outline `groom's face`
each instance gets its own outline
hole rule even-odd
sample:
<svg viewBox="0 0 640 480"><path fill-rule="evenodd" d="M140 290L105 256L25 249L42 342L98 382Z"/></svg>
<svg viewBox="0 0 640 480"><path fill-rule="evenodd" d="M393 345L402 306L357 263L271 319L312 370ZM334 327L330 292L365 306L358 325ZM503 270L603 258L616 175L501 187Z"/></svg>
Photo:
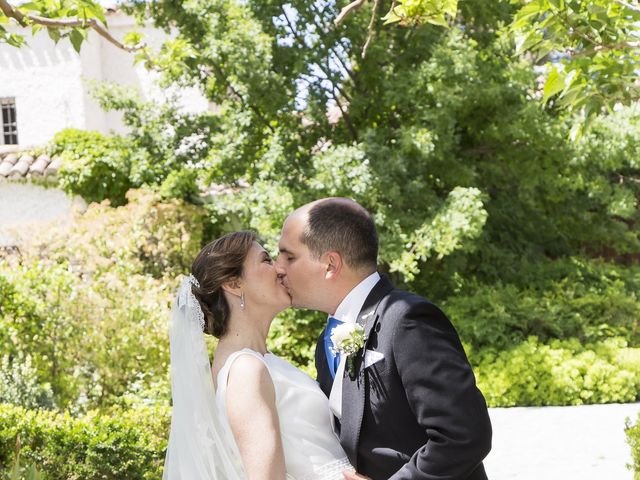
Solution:
<svg viewBox="0 0 640 480"><path fill-rule="evenodd" d="M283 284L287 289L291 297L293 306L318 310L324 310L321 296L322 290L322 281L326 269L319 260L312 258L310 251L300 240L306 221L305 213L293 213L285 222L281 235L279 246L280 252L277 261L277 265Z"/></svg>

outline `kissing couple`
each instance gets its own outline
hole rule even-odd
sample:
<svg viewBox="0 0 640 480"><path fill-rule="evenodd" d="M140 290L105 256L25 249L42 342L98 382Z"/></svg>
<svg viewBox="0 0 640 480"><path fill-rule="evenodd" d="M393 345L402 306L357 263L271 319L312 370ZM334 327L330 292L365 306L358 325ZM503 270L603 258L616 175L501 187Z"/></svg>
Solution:
<svg viewBox="0 0 640 480"><path fill-rule="evenodd" d="M204 247L193 262L191 274L184 279L174 303L170 326L170 341L173 411L163 479L170 480L349 480L368 478L376 480L483 480L487 478L482 462L490 449L492 431L486 405L456 331L444 313L423 297L397 289L377 272L378 237L372 216L360 204L345 198L325 198L305 205L292 212L283 225L276 262L249 231L227 234ZM315 354L317 381L267 350L266 340L271 322L278 313L291 306L325 312L328 316L326 328L319 334ZM204 333L219 338L212 364L209 360Z"/></svg>

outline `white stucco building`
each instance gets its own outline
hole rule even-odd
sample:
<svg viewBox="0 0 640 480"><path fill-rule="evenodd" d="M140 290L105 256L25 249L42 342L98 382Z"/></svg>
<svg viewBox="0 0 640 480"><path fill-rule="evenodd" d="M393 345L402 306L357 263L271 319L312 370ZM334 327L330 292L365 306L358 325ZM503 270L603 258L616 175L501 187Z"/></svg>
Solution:
<svg viewBox="0 0 640 480"><path fill-rule="evenodd" d="M94 130L106 134L112 131L121 133L125 130L118 112L104 112L91 97L85 79L112 82L135 87L145 100L162 101L169 92L154 85L157 74L148 71L140 64L134 66L134 54L123 51L92 31L78 54L67 39L63 39L56 45L43 30L32 38L29 29L22 29L14 26L7 29L25 36L28 44L19 49L0 42L0 251L13 245L16 237L11 232L26 231L35 223L69 221L73 209L86 206L81 199L70 197L55 187L55 181L46 183L47 178L54 178L61 162L44 155L35 158L28 154L30 148L41 146L49 142L58 131L67 128ZM164 32L151 28L139 28L131 18L116 10L109 10L107 16L110 33L118 40L131 30L142 31L146 42L152 46L160 44L168 36ZM180 90L177 94L183 109L189 111L202 111L210 108L209 102L197 90ZM29 181L36 177L44 180L48 187Z"/></svg>
<svg viewBox="0 0 640 480"><path fill-rule="evenodd" d="M56 45L43 30L34 37L29 36L30 30L13 27L15 32L25 35L29 44L19 49L0 42L0 104L1 114L0 144L18 144L25 147L41 145L51 140L55 133L65 128L76 128L106 133L110 131L123 132L123 127L119 114L114 112L104 113L89 94L89 86L85 84L84 79L114 82L135 87L145 99L161 101L166 95L166 91L155 86L154 80L158 75L147 71L142 64L134 65L134 55L119 49L92 30L78 55L67 39L63 39ZM120 39L131 30L141 31L150 45L157 45L168 36L160 30L136 27L134 20L119 11L109 10L107 17L110 31L115 38ZM210 108L208 101L196 90L184 90L178 93L184 109L191 111L200 111Z"/></svg>

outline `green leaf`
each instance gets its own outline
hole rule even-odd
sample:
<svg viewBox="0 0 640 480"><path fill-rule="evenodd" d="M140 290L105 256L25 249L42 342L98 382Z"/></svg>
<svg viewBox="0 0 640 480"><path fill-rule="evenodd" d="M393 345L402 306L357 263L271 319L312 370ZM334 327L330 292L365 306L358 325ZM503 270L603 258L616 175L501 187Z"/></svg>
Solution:
<svg viewBox="0 0 640 480"><path fill-rule="evenodd" d="M76 51L76 52L80 53L81 46L84 39L84 38L81 32L77 29L73 29L70 33L70 40L73 47Z"/></svg>
<svg viewBox="0 0 640 480"><path fill-rule="evenodd" d="M450 27L449 26L449 24L444 16L445 15L437 15L439 16L429 17L427 19L427 23L446 28Z"/></svg>
<svg viewBox="0 0 640 480"><path fill-rule="evenodd" d="M54 27L47 27L47 32L50 38L57 44L60 40L61 36L59 29Z"/></svg>
<svg viewBox="0 0 640 480"><path fill-rule="evenodd" d="M584 91L585 93L585 85L578 83L573 85L569 88L565 90L562 96L562 101L563 105L572 106L582 102Z"/></svg>
<svg viewBox="0 0 640 480"><path fill-rule="evenodd" d="M86 2L86 8L90 13L93 16L99 20L103 25L107 26L107 22L104 11L103 7L93 2Z"/></svg>
<svg viewBox="0 0 640 480"><path fill-rule="evenodd" d="M525 52L533 48L540 43L543 39L542 35L536 30L532 30L527 32L518 34L516 36L516 55L520 55Z"/></svg>
<svg viewBox="0 0 640 480"><path fill-rule="evenodd" d="M576 121L578 122L574 123L571 129L569 135L569 139L570 137L571 141L576 142L582 137L584 125L581 121Z"/></svg>
<svg viewBox="0 0 640 480"><path fill-rule="evenodd" d="M395 12L395 8L391 8L387 14L381 19L384 21L384 25L388 25L390 24L399 22L402 18Z"/></svg>
<svg viewBox="0 0 640 480"><path fill-rule="evenodd" d="M42 9L42 5L36 2L26 2L19 5L19 9L22 10L41 11Z"/></svg>
<svg viewBox="0 0 640 480"><path fill-rule="evenodd" d="M565 86L565 74L561 72L554 66L548 76L545 83L543 91L543 103L548 103L549 98L564 90Z"/></svg>
<svg viewBox="0 0 640 480"><path fill-rule="evenodd" d="M126 33L123 39L123 44L131 46L135 46L141 43L143 39L143 35L139 32L133 31Z"/></svg>

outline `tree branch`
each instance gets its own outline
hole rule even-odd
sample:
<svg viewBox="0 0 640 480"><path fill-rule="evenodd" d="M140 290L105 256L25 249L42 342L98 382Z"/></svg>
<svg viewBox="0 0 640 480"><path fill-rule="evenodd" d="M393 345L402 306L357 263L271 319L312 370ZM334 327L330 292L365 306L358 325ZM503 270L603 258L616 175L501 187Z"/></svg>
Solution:
<svg viewBox="0 0 640 480"><path fill-rule="evenodd" d="M614 2L634 12L639 13L640 13L640 7L638 6L633 5L625 1L619 0L614 0Z"/></svg>
<svg viewBox="0 0 640 480"><path fill-rule="evenodd" d="M51 19L30 13L26 14L15 8L5 0L0 0L0 9L6 16L15 20L23 27L27 27L31 24L36 24L44 26L48 28L81 28L85 29L90 28L118 48L128 52L135 52L144 49L146 46L145 42L131 47L125 45L116 39L95 19L83 20L75 18L65 19Z"/></svg>
<svg viewBox="0 0 640 480"><path fill-rule="evenodd" d="M244 98L231 83L219 65L211 61L210 66L213 68L215 77L222 81L227 90L231 95L230 96L240 103L243 107L248 108L253 111L260 121L273 133L275 133L275 129L264 116L263 114L257 106L249 103Z"/></svg>
<svg viewBox="0 0 640 480"><path fill-rule="evenodd" d="M337 89L340 94L349 102L351 101L349 97L346 93L340 86L338 82L334 81L331 75L331 70L328 68L328 72L323 70L325 78L319 76L311 73L303 73L302 76L308 76L313 77L321 81L326 80L331 81L333 88ZM303 38L299 34L295 29L286 12L282 6L281 10L284 16L290 31L294 36L297 42L304 48L306 45ZM310 81L306 80L308 84L312 84ZM316 64L320 69L321 67L317 63ZM333 96L333 90L332 93Z"/></svg>
<svg viewBox="0 0 640 480"><path fill-rule="evenodd" d="M335 21L336 26L340 24L349 14L363 6L366 0L356 0L344 7L340 12L338 16Z"/></svg>
<svg viewBox="0 0 640 480"><path fill-rule="evenodd" d="M569 37L578 36L587 42L593 45L597 45L597 41L593 39L579 30L575 30L569 21L564 14L566 14L566 11L560 11L552 6L551 4L550 9L554 15L556 15L565 28Z"/></svg>
<svg viewBox="0 0 640 480"><path fill-rule="evenodd" d="M321 27L323 28L318 28L317 32L324 44L327 51L334 55L335 58L351 80L355 89L358 85L355 73L348 68L339 54L331 47L331 43L327 37L326 32L330 30L330 25L329 25L322 21L322 14L318 10L313 2L309 2L310 9L315 12L315 13L322 22ZM345 48L343 44L340 45Z"/></svg>
<svg viewBox="0 0 640 480"><path fill-rule="evenodd" d="M368 32L366 41L360 58L364 59L369 46L375 35L375 22L377 15L378 8L380 4L380 0L374 0L374 5L373 5L371 18L368 27Z"/></svg>
<svg viewBox="0 0 640 480"><path fill-rule="evenodd" d="M574 58L584 56L588 56L602 51L606 51L624 49L634 49L640 47L640 41L625 41L614 44L608 45L599 45L593 48L585 50L580 51L571 55L573 59Z"/></svg>
<svg viewBox="0 0 640 480"><path fill-rule="evenodd" d="M358 135L356 130L351 120L346 107L342 105L339 100L339 96L334 93L333 96L336 103L341 112L343 118L351 135L353 141L358 141Z"/></svg>
<svg viewBox="0 0 640 480"><path fill-rule="evenodd" d="M6 16L10 18L14 18L20 25L24 27L28 26L24 19L24 14L21 12L14 9L8 2L4 0L0 0L0 9Z"/></svg>

